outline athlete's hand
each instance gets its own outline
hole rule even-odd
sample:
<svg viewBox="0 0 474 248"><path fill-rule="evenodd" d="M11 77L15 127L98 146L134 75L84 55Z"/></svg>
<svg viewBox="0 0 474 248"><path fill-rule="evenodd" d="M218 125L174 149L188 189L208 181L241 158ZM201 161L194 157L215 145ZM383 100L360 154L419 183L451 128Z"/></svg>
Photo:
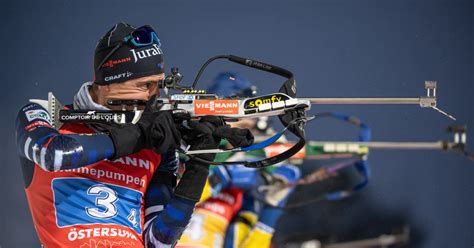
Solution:
<svg viewBox="0 0 474 248"><path fill-rule="evenodd" d="M222 118L215 116L204 116L199 121L193 120L188 120L183 122L183 127L181 131L183 139L190 146L191 150L217 149L222 138L226 139L235 147L241 147L253 144L254 137L248 129L232 128L230 126L226 125ZM216 154L201 154L197 157L210 161L214 160Z"/></svg>
<svg viewBox="0 0 474 248"><path fill-rule="evenodd" d="M279 166L270 173L264 176L267 181L266 185L263 185L258 188L259 193L263 193L263 197L266 204L264 206L259 215L256 226L272 234L279 219L283 213L283 208L286 204L290 196L294 189L291 184L297 181L300 176L300 172L297 167L290 165L285 165L283 166Z"/></svg>
<svg viewBox="0 0 474 248"><path fill-rule="evenodd" d="M196 202L198 202L202 194L203 189L205 185L209 171L209 164L198 160L212 161L216 154L201 154L196 157L192 157L190 161L186 162L186 169L175 190L175 195ZM213 133L217 127L225 125L221 118L213 117L206 117L198 121L196 120L185 120L181 126L180 130L184 141L190 146L192 150L209 149L213 149L217 148L220 142L220 138L213 136Z"/></svg>
<svg viewBox="0 0 474 248"><path fill-rule="evenodd" d="M215 136L218 137L226 139L233 147L244 147L252 145L254 141L254 137L250 130L245 128L231 128L230 126L226 125L224 126L217 127L214 133Z"/></svg>
<svg viewBox="0 0 474 248"><path fill-rule="evenodd" d="M183 140L189 145L191 150L197 150L216 149L220 142L221 138L213 135L216 129L217 128L225 125L224 121L221 118L212 116L206 116L198 120L190 120L184 121L181 129L180 129L182 136ZM196 156L199 158L210 161L214 160L216 154L212 153L207 154L200 154Z"/></svg>
<svg viewBox="0 0 474 248"><path fill-rule="evenodd" d="M180 146L181 136L172 112L173 111L151 111L151 107L147 106L143 112L138 122L135 125L130 123L121 125L114 125L106 127L113 142L115 147L115 154L112 160L126 155L135 153L146 148L153 148L158 153L164 153L168 151L173 151ZM151 99L149 102L153 102Z"/></svg>
<svg viewBox="0 0 474 248"><path fill-rule="evenodd" d="M262 194L264 199L266 203L272 206L283 207L285 206L291 194L294 190L293 183L297 181L300 177L300 170L296 166L288 165L279 166L270 173L262 173L262 174L266 181L266 184L258 187L257 191Z"/></svg>
<svg viewBox="0 0 474 248"><path fill-rule="evenodd" d="M145 138L144 144L145 148L152 148L158 153L163 153L169 151L173 151L180 145L181 136L179 132L173 116L173 112L171 111L144 112L142 116L136 125L140 127L141 131Z"/></svg>

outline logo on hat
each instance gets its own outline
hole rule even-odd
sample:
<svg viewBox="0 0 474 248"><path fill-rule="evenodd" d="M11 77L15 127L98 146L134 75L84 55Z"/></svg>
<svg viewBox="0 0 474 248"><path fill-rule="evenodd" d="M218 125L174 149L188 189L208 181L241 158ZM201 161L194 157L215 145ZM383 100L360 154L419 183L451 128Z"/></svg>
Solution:
<svg viewBox="0 0 474 248"><path fill-rule="evenodd" d="M158 55L163 54L161 49L157 44L153 44L153 46L154 47L136 51L133 49L129 50L132 52L134 58L134 62L137 63L138 60L144 59Z"/></svg>
<svg viewBox="0 0 474 248"><path fill-rule="evenodd" d="M114 75L106 77L104 79L106 82L119 79L124 78L128 78L134 74L131 72L127 71L127 72Z"/></svg>
<svg viewBox="0 0 474 248"><path fill-rule="evenodd" d="M111 59L105 62L101 67L104 68L111 68L115 65L125 63L131 61L131 58L129 57L125 57L127 58L116 59L118 60L113 60Z"/></svg>

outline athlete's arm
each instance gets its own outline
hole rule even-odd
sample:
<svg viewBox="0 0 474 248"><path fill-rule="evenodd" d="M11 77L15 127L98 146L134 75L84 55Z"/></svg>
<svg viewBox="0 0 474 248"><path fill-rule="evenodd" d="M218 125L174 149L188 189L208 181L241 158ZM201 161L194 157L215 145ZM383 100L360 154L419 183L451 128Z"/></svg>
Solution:
<svg viewBox="0 0 474 248"><path fill-rule="evenodd" d="M212 193L213 196L217 195L221 190L232 187L237 188L244 190L249 190L258 186L264 184L263 179L260 174L259 169L251 168L246 167L242 165L232 165L228 166L216 166L211 169L210 172L209 178L208 178Z"/></svg>
<svg viewBox="0 0 474 248"><path fill-rule="evenodd" d="M208 173L208 165L203 165L193 162L189 162L186 167L186 170L173 193L169 184L156 180L148 190L146 195L145 226L144 240L146 247L171 247L175 244L182 234L189 222L195 206L201 196L203 187L204 187ZM163 172L159 172L159 174L155 175L157 179L163 180Z"/></svg>
<svg viewBox="0 0 474 248"><path fill-rule="evenodd" d="M145 197L145 211L144 240L148 247L153 247L153 245L157 246L158 240L153 240L151 229L159 214L163 211L165 206L170 203L176 183L176 178L175 174L178 163L178 161L175 153L170 152L161 155L160 165L154 174L147 189Z"/></svg>
<svg viewBox="0 0 474 248"><path fill-rule="evenodd" d="M47 110L35 103L29 103L23 107L17 115L16 124L16 131L17 147L21 159L25 159L37 163L44 169L48 171L55 171L75 168L95 163L104 159L110 158L115 154L114 145L110 137L106 134L61 134L51 126L51 117Z"/></svg>
<svg viewBox="0 0 474 248"><path fill-rule="evenodd" d="M300 178L300 171L297 166L289 165L283 165L277 167L271 172L271 176L265 180L268 187L262 196L268 204L264 204L261 210L247 208L243 208L239 215L243 218L236 218L236 222L229 226L228 234L229 238L226 237L226 243L225 247L238 247L242 248L255 247L270 247L272 237L278 221L283 213L283 208L286 204L290 196L294 189L283 185L294 182ZM254 218L258 215L258 219Z"/></svg>

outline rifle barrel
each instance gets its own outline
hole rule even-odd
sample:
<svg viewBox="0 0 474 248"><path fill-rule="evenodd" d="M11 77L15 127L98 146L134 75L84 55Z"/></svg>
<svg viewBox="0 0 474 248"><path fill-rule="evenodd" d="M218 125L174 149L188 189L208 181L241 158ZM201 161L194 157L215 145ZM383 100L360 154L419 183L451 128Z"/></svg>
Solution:
<svg viewBox="0 0 474 248"><path fill-rule="evenodd" d="M422 101L422 98L416 98L298 98L302 100L307 100L314 104L409 104L420 105Z"/></svg>
<svg viewBox="0 0 474 248"><path fill-rule="evenodd" d="M450 149L456 144L449 142L442 141L430 142L356 142L334 141L309 141L308 144L314 146L335 146L336 151L338 147L347 146L365 146L372 149L387 149L387 150L391 149L395 150L396 149L415 150L419 149L430 150L443 150Z"/></svg>

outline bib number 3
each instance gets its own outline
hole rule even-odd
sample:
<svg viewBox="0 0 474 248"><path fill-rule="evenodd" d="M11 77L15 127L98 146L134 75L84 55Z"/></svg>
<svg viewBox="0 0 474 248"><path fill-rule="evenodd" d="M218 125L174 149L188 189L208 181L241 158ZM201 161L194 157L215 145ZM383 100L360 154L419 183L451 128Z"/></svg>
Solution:
<svg viewBox="0 0 474 248"><path fill-rule="evenodd" d="M101 208L96 208L86 207L85 209L87 214L91 217L99 219L105 219L113 217L117 215L117 208L115 203L118 199L116 192L110 188L104 185L92 185L87 191L88 195L96 196L95 205Z"/></svg>

